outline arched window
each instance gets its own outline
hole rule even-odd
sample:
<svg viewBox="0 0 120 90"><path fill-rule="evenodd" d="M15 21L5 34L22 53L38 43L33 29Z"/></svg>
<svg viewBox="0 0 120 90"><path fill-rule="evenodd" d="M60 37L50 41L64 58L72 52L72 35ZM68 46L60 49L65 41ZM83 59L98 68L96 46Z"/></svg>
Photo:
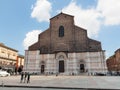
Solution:
<svg viewBox="0 0 120 90"><path fill-rule="evenodd" d="M64 28L65 27L61 26L59 28L59 37L63 37L64 35Z"/></svg>

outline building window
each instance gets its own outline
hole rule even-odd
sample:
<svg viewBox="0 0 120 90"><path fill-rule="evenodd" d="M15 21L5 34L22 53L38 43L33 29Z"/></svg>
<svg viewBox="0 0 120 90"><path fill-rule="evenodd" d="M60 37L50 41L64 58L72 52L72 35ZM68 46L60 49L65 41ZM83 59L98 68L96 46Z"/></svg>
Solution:
<svg viewBox="0 0 120 90"><path fill-rule="evenodd" d="M1 53L5 53L5 51L3 50L1 50Z"/></svg>
<svg viewBox="0 0 120 90"><path fill-rule="evenodd" d="M65 27L61 26L59 28L59 37L63 37L64 35L64 28Z"/></svg>
<svg viewBox="0 0 120 90"><path fill-rule="evenodd" d="M16 56L14 53L13 56Z"/></svg>

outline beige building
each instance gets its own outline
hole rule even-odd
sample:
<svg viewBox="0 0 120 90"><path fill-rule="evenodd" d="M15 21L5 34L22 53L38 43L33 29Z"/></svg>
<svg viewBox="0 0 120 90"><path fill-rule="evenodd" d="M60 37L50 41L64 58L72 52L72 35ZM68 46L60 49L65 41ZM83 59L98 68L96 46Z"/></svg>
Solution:
<svg viewBox="0 0 120 90"><path fill-rule="evenodd" d="M24 66L24 56L22 55L18 55L17 58L16 67L19 68L20 66Z"/></svg>
<svg viewBox="0 0 120 90"><path fill-rule="evenodd" d="M0 67L2 67L4 69L14 69L15 67L18 54L18 51L14 49L4 45L3 43L0 43Z"/></svg>
<svg viewBox="0 0 120 90"><path fill-rule="evenodd" d="M75 25L74 22L74 16L69 15L64 13L61 13L55 16L50 19L50 23L49 28L40 34L39 33L38 40L38 41L29 47L29 49L25 51L25 63L24 70L32 73L33 72L43 74L55 74L57 73L69 75L74 74L76 75L81 74L94 74L98 72L104 73L106 71L105 52L106 51L102 50L101 43L102 42L98 41L92 39L87 36L87 30L84 29Z"/></svg>

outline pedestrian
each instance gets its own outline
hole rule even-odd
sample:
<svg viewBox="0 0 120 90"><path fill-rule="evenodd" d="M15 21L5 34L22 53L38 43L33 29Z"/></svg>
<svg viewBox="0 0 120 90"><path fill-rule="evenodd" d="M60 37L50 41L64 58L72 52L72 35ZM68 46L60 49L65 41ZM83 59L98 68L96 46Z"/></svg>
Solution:
<svg viewBox="0 0 120 90"><path fill-rule="evenodd" d="M25 73L24 80L24 84L26 81L27 75L28 75L26 71Z"/></svg>
<svg viewBox="0 0 120 90"><path fill-rule="evenodd" d="M27 83L30 83L30 73L28 71L27 79Z"/></svg>
<svg viewBox="0 0 120 90"><path fill-rule="evenodd" d="M58 75L58 73L56 73L56 78Z"/></svg>
<svg viewBox="0 0 120 90"><path fill-rule="evenodd" d="M20 83L22 83L24 76L24 72L22 72L21 75L21 79Z"/></svg>

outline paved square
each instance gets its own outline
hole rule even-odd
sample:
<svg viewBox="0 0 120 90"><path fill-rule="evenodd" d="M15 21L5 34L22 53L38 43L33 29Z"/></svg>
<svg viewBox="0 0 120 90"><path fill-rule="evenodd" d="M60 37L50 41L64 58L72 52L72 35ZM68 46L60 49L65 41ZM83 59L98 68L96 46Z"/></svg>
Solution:
<svg viewBox="0 0 120 90"><path fill-rule="evenodd" d="M31 87L51 87L55 88L53 87L58 88L92 88L107 89L120 89L120 77L118 76L114 77L116 76L56 76L58 77L54 76L31 76L30 81L30 83L20 83L20 76L12 76L8 77L0 77L0 85L13 86L29 87L33 86Z"/></svg>

